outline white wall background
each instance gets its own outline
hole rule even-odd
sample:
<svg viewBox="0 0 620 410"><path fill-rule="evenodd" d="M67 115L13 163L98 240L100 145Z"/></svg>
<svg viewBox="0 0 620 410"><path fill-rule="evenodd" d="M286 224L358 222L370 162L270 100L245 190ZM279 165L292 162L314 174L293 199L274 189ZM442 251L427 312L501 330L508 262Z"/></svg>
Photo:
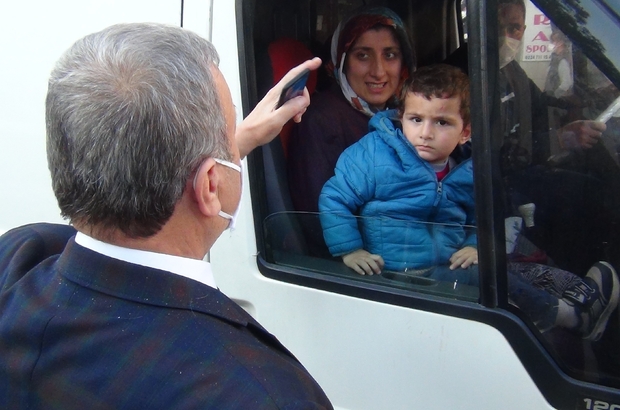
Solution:
<svg viewBox="0 0 620 410"><path fill-rule="evenodd" d="M0 233L22 224L41 221L56 222L62 221L51 187L45 152L44 103L48 78L55 61L76 39L115 23L149 21L180 25L181 0L76 0L4 1L0 7L0 54L2 58L0 68Z"/></svg>

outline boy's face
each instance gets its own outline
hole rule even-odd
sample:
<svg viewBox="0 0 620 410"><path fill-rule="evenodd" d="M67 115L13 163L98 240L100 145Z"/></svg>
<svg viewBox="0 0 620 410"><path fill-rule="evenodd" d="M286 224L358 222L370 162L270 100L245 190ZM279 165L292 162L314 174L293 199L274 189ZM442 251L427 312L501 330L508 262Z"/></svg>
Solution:
<svg viewBox="0 0 620 410"><path fill-rule="evenodd" d="M434 97L428 100L420 94L408 93L406 97L402 122L404 135L407 139L416 149L421 158L432 164L440 164L444 163L456 146L464 143L470 139L470 125L464 127L463 120L460 114L460 97L455 97L443 99Z"/></svg>

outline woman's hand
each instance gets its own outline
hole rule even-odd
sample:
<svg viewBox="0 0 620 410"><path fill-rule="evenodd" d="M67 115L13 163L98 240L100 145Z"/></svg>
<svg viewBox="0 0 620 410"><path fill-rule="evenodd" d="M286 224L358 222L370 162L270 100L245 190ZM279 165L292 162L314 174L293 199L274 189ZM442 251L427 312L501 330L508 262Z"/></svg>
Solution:
<svg viewBox="0 0 620 410"><path fill-rule="evenodd" d="M344 263L361 275L367 275L380 274L384 266L384 261L380 255L372 254L362 249L360 249L343 256L342 257Z"/></svg>
<svg viewBox="0 0 620 410"><path fill-rule="evenodd" d="M463 268L467 268L473 264L478 264L478 258L477 249L470 246L466 246L453 254L450 259L451 264L449 269L455 269L459 267Z"/></svg>
<svg viewBox="0 0 620 410"><path fill-rule="evenodd" d="M310 103L309 92L304 88L304 94L288 101L280 107L276 109L281 93L285 85L305 69L316 70L321 66L321 60L316 56L313 60L308 60L289 71L265 96L245 119L237 126L235 135L241 159L248 155L254 148L268 143L279 134L283 126L292 118L296 123L300 122L303 114Z"/></svg>

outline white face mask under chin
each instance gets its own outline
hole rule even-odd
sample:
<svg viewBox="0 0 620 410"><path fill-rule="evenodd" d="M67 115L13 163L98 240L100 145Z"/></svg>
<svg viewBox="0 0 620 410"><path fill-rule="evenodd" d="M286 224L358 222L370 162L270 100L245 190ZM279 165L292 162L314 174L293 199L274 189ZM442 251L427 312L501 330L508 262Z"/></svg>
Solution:
<svg viewBox="0 0 620 410"><path fill-rule="evenodd" d="M513 38L504 36L499 38L499 42L500 46L499 50L500 62L500 69L504 67L512 61L514 60L520 49L521 41Z"/></svg>
<svg viewBox="0 0 620 410"><path fill-rule="evenodd" d="M230 221L225 230L234 231L236 224L237 217L239 212L241 202L239 201L237 207L232 215L229 214L221 210L218 213L219 216ZM216 162L222 165L232 169L242 174L242 170L240 166L231 162L217 158L213 158ZM193 184L195 189L197 175L195 175ZM241 184L241 195L243 191L243 184Z"/></svg>

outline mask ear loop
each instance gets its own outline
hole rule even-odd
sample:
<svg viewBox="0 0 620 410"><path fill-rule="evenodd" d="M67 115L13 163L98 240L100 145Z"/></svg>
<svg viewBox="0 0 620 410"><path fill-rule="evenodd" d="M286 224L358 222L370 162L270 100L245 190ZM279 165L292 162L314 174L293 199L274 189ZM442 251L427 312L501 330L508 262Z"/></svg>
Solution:
<svg viewBox="0 0 620 410"><path fill-rule="evenodd" d="M232 162L227 161L222 159L217 158L213 158L214 160L215 161L220 164L228 167L233 169L238 172L241 173L241 167L238 165Z"/></svg>
<svg viewBox="0 0 620 410"><path fill-rule="evenodd" d="M240 166L234 163L224 160L217 158L213 158L215 162L235 170L241 174L242 170ZM194 176L193 183L192 185L194 190L196 189L197 178L198 174L198 169L202 166L203 162L198 167L196 172Z"/></svg>
<svg viewBox="0 0 620 410"><path fill-rule="evenodd" d="M225 212L221 210L218 213L219 216L230 221L226 229L233 231L235 228L236 220L239 210L240 206L237 207L232 215ZM240 173L242 178L242 170L241 166L229 161L217 158L213 158L215 162L232 169ZM241 185L241 189L243 189L243 185Z"/></svg>
<svg viewBox="0 0 620 410"><path fill-rule="evenodd" d="M219 216L230 221L228 227L225 229L234 229L234 221L238 212L239 206L235 211L234 215L231 215L221 210L218 213ZM216 162L222 165L230 168L240 173L241 175L242 170L240 166L236 164L229 161L224 160L217 158L213 158L215 162ZM192 185L194 190L196 190L198 171L204 162L198 167L194 177Z"/></svg>

